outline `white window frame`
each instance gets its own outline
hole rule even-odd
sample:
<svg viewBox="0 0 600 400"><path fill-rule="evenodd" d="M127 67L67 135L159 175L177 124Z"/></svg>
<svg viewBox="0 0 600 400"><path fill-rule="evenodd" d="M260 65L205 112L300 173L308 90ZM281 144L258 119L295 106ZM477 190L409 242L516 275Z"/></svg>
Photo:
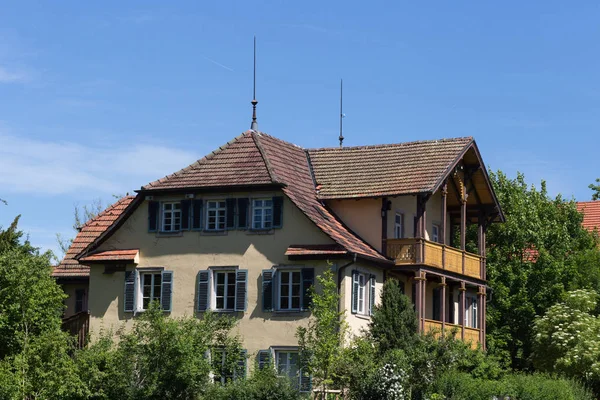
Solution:
<svg viewBox="0 0 600 400"><path fill-rule="evenodd" d="M205 229L208 231L222 231L226 229L227 217L227 210L226 201L223 199L216 199L212 200L206 200L206 222ZM211 223L211 219L213 219L214 227L212 228L210 227ZM210 216L212 210L215 214L214 216ZM219 220L222 218L222 221Z"/></svg>
<svg viewBox="0 0 600 400"><path fill-rule="evenodd" d="M181 202L161 202L161 232L177 232L181 231L182 219ZM167 224L167 216L170 220L171 223ZM167 206L171 207L167 211ZM180 223L176 224L177 219Z"/></svg>
<svg viewBox="0 0 600 400"><path fill-rule="evenodd" d="M466 297L467 303L465 321L465 326L476 329L478 329L478 321L479 311L477 295L473 293L466 292Z"/></svg>
<svg viewBox="0 0 600 400"><path fill-rule="evenodd" d="M438 243L442 243L440 240L440 234L441 228L440 224L434 223L432 225L432 233L431 237L432 241Z"/></svg>
<svg viewBox="0 0 600 400"><path fill-rule="evenodd" d="M301 310L302 306L302 271L298 269L293 269L289 270L285 269L277 272L277 309L283 311L297 311ZM288 303L288 307L282 308L281 302L282 296L282 275L288 275L289 279L288 283L289 289L287 297ZM293 296L293 287L295 284L293 281L293 277L296 272L300 276L297 284L299 287L298 296ZM292 307L293 303L293 298L298 297L298 307Z"/></svg>
<svg viewBox="0 0 600 400"><path fill-rule="evenodd" d="M394 238L399 239L404 238L405 213L398 211L395 213L394 220ZM400 217L400 222L398 222L398 217Z"/></svg>
<svg viewBox="0 0 600 400"><path fill-rule="evenodd" d="M255 199L252 199L252 222L251 227L255 230L268 229L272 229L273 225L273 202L272 198L259 198ZM256 211L261 211L259 216L256 215ZM265 205L267 201L271 205ZM260 205L256 204L261 201Z"/></svg>
<svg viewBox="0 0 600 400"><path fill-rule="evenodd" d="M275 366L276 374L280 377L284 377L292 380L296 379L299 386L300 382L301 373L300 358L300 354L298 350L286 349L274 349L275 362ZM292 365L290 362L291 358L290 355L296 355L297 359L296 366L296 373L295 377L290 374L291 370L290 368ZM286 354L285 374L280 374L280 355L284 355L282 354Z"/></svg>
<svg viewBox="0 0 600 400"><path fill-rule="evenodd" d="M357 274L358 280L358 298L356 308L357 314L366 315L368 314L369 286L369 281L366 274L360 272ZM362 278L362 284L360 283Z"/></svg>
<svg viewBox="0 0 600 400"><path fill-rule="evenodd" d="M144 306L144 276L148 275L152 275L151 284L150 302L158 300L160 303L162 296L162 270L136 270L137 290L137 303L135 308L137 312L145 311L146 309ZM154 294L155 285L154 281L156 275L161 276L160 287L160 296L156 300Z"/></svg>
<svg viewBox="0 0 600 400"><path fill-rule="evenodd" d="M237 271L236 269L217 269L215 270L211 270L212 276L212 283L211 309L215 311L235 311L236 295ZM217 308L217 278L218 274L225 274L224 295L224 308ZM233 273L234 282L233 283L233 307L229 308L227 306L227 299L229 293L228 282L230 273Z"/></svg>

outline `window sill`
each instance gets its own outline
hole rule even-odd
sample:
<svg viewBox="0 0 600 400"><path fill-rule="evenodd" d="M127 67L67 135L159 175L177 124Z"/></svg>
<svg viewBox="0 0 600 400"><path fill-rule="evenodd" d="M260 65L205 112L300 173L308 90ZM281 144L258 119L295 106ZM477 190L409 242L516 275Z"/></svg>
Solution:
<svg viewBox="0 0 600 400"><path fill-rule="evenodd" d="M248 235L270 235L274 234L274 230L271 228L267 229L249 229L247 232Z"/></svg>
<svg viewBox="0 0 600 400"><path fill-rule="evenodd" d="M240 313L244 313L244 311L228 310L218 310L212 309L214 310L210 310L211 312L221 314L231 314Z"/></svg>
<svg viewBox="0 0 600 400"><path fill-rule="evenodd" d="M355 314L352 315L354 315L358 318L360 319L367 320L371 320L371 316L363 314L358 314L359 313Z"/></svg>
<svg viewBox="0 0 600 400"><path fill-rule="evenodd" d="M289 316L296 316L300 314L307 314L310 312L307 310L275 310L271 312L273 316L278 316L282 317Z"/></svg>
<svg viewBox="0 0 600 400"><path fill-rule="evenodd" d="M202 230L204 231L200 231L200 235L203 236L225 236L228 234L227 230Z"/></svg>
<svg viewBox="0 0 600 400"><path fill-rule="evenodd" d="M156 237L178 237L183 236L183 232L181 231L175 231L171 232L158 232L156 233Z"/></svg>

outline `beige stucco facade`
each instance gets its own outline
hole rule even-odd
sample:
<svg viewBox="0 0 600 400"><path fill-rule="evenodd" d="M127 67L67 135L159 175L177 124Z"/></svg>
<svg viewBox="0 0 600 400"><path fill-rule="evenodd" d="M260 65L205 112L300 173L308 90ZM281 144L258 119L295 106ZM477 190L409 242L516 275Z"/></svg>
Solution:
<svg viewBox="0 0 600 400"><path fill-rule="evenodd" d="M247 230L233 230L217 233L186 231L168 236L163 234L148 232L148 202L144 201L112 236L100 246L99 250L124 249L139 249L139 265L127 264L127 270L138 268L162 268L173 271L172 317L201 316L196 310L198 272L212 267L233 266L248 270L247 307L246 312L231 312L238 320L236 330L249 354L274 346L297 346L295 334L298 327L308 323L309 312L264 312L262 305L262 270L277 266L315 267L315 276L320 275L327 267L335 270L351 260L331 260L291 261L284 254L288 246L294 244L334 244L333 240L316 227L295 205L285 198L283 209L283 223L281 229L275 229L267 233L254 233ZM104 265L93 265L91 269L89 294L90 324L92 338L102 330L113 330L123 326L130 327L134 318L133 313L123 311L125 272L104 273ZM347 320L352 332L356 333L368 323L369 317L355 316L350 311L351 270L357 269L376 276L376 290L380 292L383 281L383 272L377 268L358 262L343 269L342 292L342 310L347 310ZM254 197L252 193L213 194L209 198L242 197ZM155 197L154 200L180 200L184 197ZM260 193L260 197L276 196L281 193Z"/></svg>

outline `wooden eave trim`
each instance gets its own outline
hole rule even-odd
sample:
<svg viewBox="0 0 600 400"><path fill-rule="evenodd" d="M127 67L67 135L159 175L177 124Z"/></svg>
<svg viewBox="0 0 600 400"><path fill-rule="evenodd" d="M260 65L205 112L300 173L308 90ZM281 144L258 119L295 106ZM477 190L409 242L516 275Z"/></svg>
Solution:
<svg viewBox="0 0 600 400"><path fill-rule="evenodd" d="M279 182L275 182L277 183L249 185L248 184L240 185L211 186L201 187L183 187L160 189L142 189L133 191L141 195L165 194L199 192L201 193L218 191L225 192L231 192L251 190L267 191L270 190L283 188L287 186L286 184Z"/></svg>

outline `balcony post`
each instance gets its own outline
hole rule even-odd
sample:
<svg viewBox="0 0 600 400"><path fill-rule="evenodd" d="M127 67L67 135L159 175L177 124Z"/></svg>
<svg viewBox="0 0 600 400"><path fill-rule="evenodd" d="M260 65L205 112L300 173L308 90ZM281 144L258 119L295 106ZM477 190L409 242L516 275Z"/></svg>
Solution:
<svg viewBox="0 0 600 400"><path fill-rule="evenodd" d="M442 329L442 336L444 336L446 319L446 285L447 287L446 281L446 277L441 277L441 305L440 310L441 308Z"/></svg>
<svg viewBox="0 0 600 400"><path fill-rule="evenodd" d="M422 325L421 316L422 318L421 309L421 274L420 270L416 272L415 273L415 278L414 276L415 283L414 288L416 292L415 295L415 310L417 315L418 323L418 331L422 331L421 327Z"/></svg>
<svg viewBox="0 0 600 400"><path fill-rule="evenodd" d="M460 322L461 328L461 338L464 342L465 332L466 310L466 286L464 281L461 281L461 284L459 289L460 293L460 311L461 311L459 316L461 320Z"/></svg>
<svg viewBox="0 0 600 400"><path fill-rule="evenodd" d="M483 349L485 339L484 332L484 328L485 322L484 318L485 298L484 287L479 285L478 296L478 319L479 337L479 341Z"/></svg>
<svg viewBox="0 0 600 400"><path fill-rule="evenodd" d="M447 214L447 196L448 192L447 187L447 180L445 180L442 186L441 195L442 193L442 223L440 235L441 235L442 239L441 243L443 244L442 249L442 266L444 270L446 266L445 260L446 256L445 252L447 243L446 236Z"/></svg>
<svg viewBox="0 0 600 400"><path fill-rule="evenodd" d="M422 271L421 285L422 283L422 330L424 333L425 329L426 309L426 292L427 294L426 287L426 273Z"/></svg>
<svg viewBox="0 0 600 400"><path fill-rule="evenodd" d="M466 240L466 226L467 204L467 199L468 195L465 193L464 184L462 189L463 195L461 201L461 225L460 236L461 240L462 260L462 274L465 275L465 262Z"/></svg>

